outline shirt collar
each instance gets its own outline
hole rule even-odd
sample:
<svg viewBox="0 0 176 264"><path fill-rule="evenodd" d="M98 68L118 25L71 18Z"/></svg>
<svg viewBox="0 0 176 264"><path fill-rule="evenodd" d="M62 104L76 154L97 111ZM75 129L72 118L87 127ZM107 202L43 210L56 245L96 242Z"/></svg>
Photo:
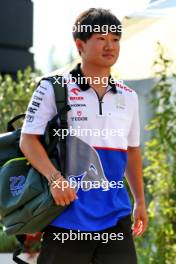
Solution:
<svg viewBox="0 0 176 264"><path fill-rule="evenodd" d="M87 82L86 84L85 78L81 78L83 77L84 77L84 76L81 70L81 64L79 64L81 63L77 64L75 68L70 71L71 77L74 77L75 80L77 80L76 83L80 88L83 91L89 90L90 86ZM109 76L108 85L112 88L108 89L110 90L114 93L117 93L116 86L113 79L112 79L111 75ZM81 79L81 82L78 83L78 80ZM113 80L112 82L110 81Z"/></svg>

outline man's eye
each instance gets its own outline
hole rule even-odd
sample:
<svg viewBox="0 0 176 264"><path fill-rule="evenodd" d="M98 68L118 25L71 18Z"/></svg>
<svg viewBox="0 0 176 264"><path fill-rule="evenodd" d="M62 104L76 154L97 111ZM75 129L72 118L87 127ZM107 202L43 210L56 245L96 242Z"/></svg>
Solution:
<svg viewBox="0 0 176 264"><path fill-rule="evenodd" d="M102 40L106 39L103 37L98 37L97 39Z"/></svg>

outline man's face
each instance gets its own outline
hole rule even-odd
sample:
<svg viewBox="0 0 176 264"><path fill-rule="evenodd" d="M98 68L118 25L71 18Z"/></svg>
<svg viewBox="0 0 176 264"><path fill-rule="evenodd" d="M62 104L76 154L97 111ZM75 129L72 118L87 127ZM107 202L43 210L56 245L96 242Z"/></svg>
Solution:
<svg viewBox="0 0 176 264"><path fill-rule="evenodd" d="M76 40L76 44L81 53L82 60L88 62L88 63L96 65L100 67L111 67L117 60L119 55L120 45L120 37L114 34L110 33L109 33L105 35L99 33L95 33L85 42L83 41L78 39Z"/></svg>

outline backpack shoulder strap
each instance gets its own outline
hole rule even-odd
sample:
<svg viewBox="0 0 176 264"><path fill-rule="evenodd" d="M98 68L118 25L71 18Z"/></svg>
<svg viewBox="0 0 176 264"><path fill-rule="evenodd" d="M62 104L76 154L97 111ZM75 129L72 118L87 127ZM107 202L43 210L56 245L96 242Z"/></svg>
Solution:
<svg viewBox="0 0 176 264"><path fill-rule="evenodd" d="M18 264L29 264L29 263L25 261L18 257L18 255L20 255L24 250L24 245L26 238L26 234L21 234L23 235L16 235L16 239L18 240L19 244L18 248L14 250L16 251L13 252L13 261Z"/></svg>
<svg viewBox="0 0 176 264"><path fill-rule="evenodd" d="M55 96L55 100L57 109L57 114L52 121L54 122L57 121L58 117L60 120L60 131L62 131L64 129L68 129L67 116L67 111L68 111L72 108L68 105L67 101L68 95L66 83L64 81L63 76L60 76L57 75L45 78L44 78L40 81L45 80L50 81L53 87ZM61 172L63 176L65 176L66 158L66 136L62 137L60 136L59 140L60 144L60 153L61 157L60 161L61 165ZM50 147L49 151L56 145L58 141L58 137L55 137Z"/></svg>
<svg viewBox="0 0 176 264"><path fill-rule="evenodd" d="M67 91L67 87L64 81L64 80L63 76L54 75L56 76L54 76L49 77L41 79L43 80L47 80L51 82L54 90L55 95L55 99L58 115L59 113L59 117L62 123L67 120L67 111L71 110L70 109L70 107L67 103L67 98L68 96Z"/></svg>

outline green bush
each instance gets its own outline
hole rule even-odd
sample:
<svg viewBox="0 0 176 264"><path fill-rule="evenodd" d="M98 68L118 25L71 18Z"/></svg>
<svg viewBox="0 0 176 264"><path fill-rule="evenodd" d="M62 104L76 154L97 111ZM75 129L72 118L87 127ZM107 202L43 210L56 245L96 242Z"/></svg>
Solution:
<svg viewBox="0 0 176 264"><path fill-rule="evenodd" d="M141 240L136 239L139 259L140 264L174 264L176 259L176 180L176 92L172 83L176 76L172 71L172 61L166 58L165 59L164 50L158 42L159 55L154 64L156 68L156 76L158 80L151 93L152 98L151 102L155 109L155 114L148 126L148 130L152 131L152 137L150 141L145 144L144 156L148 164L144 169L144 176L149 196L150 196L149 208L149 225L148 230Z"/></svg>
<svg viewBox="0 0 176 264"><path fill-rule="evenodd" d="M7 122L15 116L19 114L23 113L26 111L27 105L34 89L35 85L34 78L34 74L32 74L31 69L27 68L24 72L18 71L16 80L13 80L11 76L6 74L3 78L0 74L0 129L0 133L6 132Z"/></svg>
<svg viewBox="0 0 176 264"><path fill-rule="evenodd" d="M5 232L3 232L2 227L3 229L1 222L0 225L0 253L2 252L4 253L9 252L13 252L14 250L19 244L15 236L7 236Z"/></svg>

